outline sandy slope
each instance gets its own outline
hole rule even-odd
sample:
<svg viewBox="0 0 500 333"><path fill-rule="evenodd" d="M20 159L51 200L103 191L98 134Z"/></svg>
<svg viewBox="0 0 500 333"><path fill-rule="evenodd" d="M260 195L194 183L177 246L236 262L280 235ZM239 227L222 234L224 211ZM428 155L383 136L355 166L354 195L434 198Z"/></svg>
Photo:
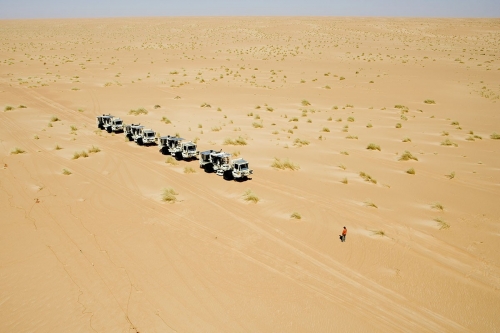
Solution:
<svg viewBox="0 0 500 333"><path fill-rule="evenodd" d="M171 18L165 19L62 20L56 21L0 21L0 214L0 331L18 332L333 332L467 331L494 332L500 329L500 266L499 141L489 137L500 130L499 20L457 20L321 18ZM227 181L199 169L197 160L170 165L156 147L141 147L126 141L123 135L96 130L95 115L109 112L128 123L139 122L161 133L198 141L199 150L220 149L248 159L255 175L246 182ZM295 171L272 169L273 158L288 159L301 168ZM161 201L161 192L170 186L176 190L178 201L172 205ZM261 199L256 204L244 201L243 194L249 188ZM73 159L74 153L94 147L101 149L85 158ZM243 146L222 145L225 140L241 136L248 144ZM346 243L339 243L338 236L345 224L349 230ZM148 115L132 116L127 111L144 107ZM419 160L399 161L406 150ZM380 151L365 149L371 143L381 146ZM373 181L363 181L360 171L370 176ZM25 153L11 154L17 146ZM297 211L301 220L289 217ZM197 172L184 173L189 166ZM441 145L448 138L452 146Z"/></svg>

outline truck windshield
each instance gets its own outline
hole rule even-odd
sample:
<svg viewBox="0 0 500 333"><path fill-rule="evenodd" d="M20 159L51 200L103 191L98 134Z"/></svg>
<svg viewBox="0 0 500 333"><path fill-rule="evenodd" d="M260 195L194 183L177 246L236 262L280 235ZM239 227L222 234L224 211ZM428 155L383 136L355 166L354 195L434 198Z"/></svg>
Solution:
<svg viewBox="0 0 500 333"><path fill-rule="evenodd" d="M115 121L116 126L117 125L121 125L122 123L122 122L120 119L119 121Z"/></svg>

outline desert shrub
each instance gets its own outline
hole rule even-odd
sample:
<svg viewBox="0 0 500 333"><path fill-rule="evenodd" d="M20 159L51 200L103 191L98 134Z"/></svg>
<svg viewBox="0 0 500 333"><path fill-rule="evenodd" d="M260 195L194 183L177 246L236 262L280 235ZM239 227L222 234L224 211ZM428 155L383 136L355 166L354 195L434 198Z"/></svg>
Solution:
<svg viewBox="0 0 500 333"><path fill-rule="evenodd" d="M209 108L211 108L211 105L205 102L201 104L200 107Z"/></svg>
<svg viewBox="0 0 500 333"><path fill-rule="evenodd" d="M301 217L300 213L296 212L293 212L290 217L290 218L295 219L301 219Z"/></svg>
<svg viewBox="0 0 500 333"><path fill-rule="evenodd" d="M401 123L398 123L394 126L397 128L401 128L402 127Z"/></svg>
<svg viewBox="0 0 500 333"><path fill-rule="evenodd" d="M75 152L73 156L73 159L79 159L80 157L85 158L89 156L87 152L86 151L83 151L79 152Z"/></svg>
<svg viewBox="0 0 500 333"><path fill-rule="evenodd" d="M350 136L346 136L346 139L356 139L357 141L358 137L359 136L348 135Z"/></svg>
<svg viewBox="0 0 500 333"><path fill-rule="evenodd" d="M226 138L223 143L225 145L247 145L247 143L245 139L242 137L240 136L236 139L234 139Z"/></svg>
<svg viewBox="0 0 500 333"><path fill-rule="evenodd" d="M294 145L300 147L302 146L309 145L310 142L306 140L303 140L299 138L296 138L294 141Z"/></svg>
<svg viewBox="0 0 500 333"><path fill-rule="evenodd" d="M321 131L324 132L330 132L330 129L327 127L323 127Z"/></svg>
<svg viewBox="0 0 500 333"><path fill-rule="evenodd" d="M374 126L370 123L369 123L365 126L368 128L372 128Z"/></svg>
<svg viewBox="0 0 500 333"><path fill-rule="evenodd" d="M57 145L56 144L55 150L59 150L63 149L61 146Z"/></svg>
<svg viewBox="0 0 500 333"><path fill-rule="evenodd" d="M348 179L347 178L343 178L340 182L344 184L348 184Z"/></svg>
<svg viewBox="0 0 500 333"><path fill-rule="evenodd" d="M441 145L446 146L453 146L458 147L458 144L455 143L448 139L447 139L443 141L442 140Z"/></svg>
<svg viewBox="0 0 500 333"><path fill-rule="evenodd" d="M93 147L89 149L88 152L91 153L97 153L101 151L100 148L93 146L91 146Z"/></svg>
<svg viewBox="0 0 500 333"><path fill-rule="evenodd" d="M243 195L243 197L245 201L249 201L255 203L256 203L260 200L258 196L251 191L253 190L248 189Z"/></svg>
<svg viewBox="0 0 500 333"><path fill-rule="evenodd" d="M172 156L168 156L165 162L166 163L172 165L177 165L178 163Z"/></svg>
<svg viewBox="0 0 500 333"><path fill-rule="evenodd" d="M171 122L167 117L163 116L161 120L163 122L166 124L171 124ZM201 128L200 126L199 128Z"/></svg>
<svg viewBox="0 0 500 333"><path fill-rule="evenodd" d="M14 109L14 107L10 106L5 106L4 111L10 111Z"/></svg>
<svg viewBox="0 0 500 333"><path fill-rule="evenodd" d="M71 175L72 173L72 172L66 169L63 169L62 173L65 175Z"/></svg>
<svg viewBox="0 0 500 333"><path fill-rule="evenodd" d="M349 122L354 122L355 121L354 117L348 117L347 120Z"/></svg>
<svg viewBox="0 0 500 333"><path fill-rule="evenodd" d="M301 104L304 106L308 106L312 104L308 101L304 99L305 100L302 100Z"/></svg>
<svg viewBox="0 0 500 333"><path fill-rule="evenodd" d="M495 132L491 134L490 137L491 139L498 140L500 139L500 134L499 134Z"/></svg>
<svg viewBox="0 0 500 333"><path fill-rule="evenodd" d="M451 226L442 219L440 218L435 218L434 221L436 221L438 224L440 230L445 229L447 229Z"/></svg>
<svg viewBox="0 0 500 333"><path fill-rule="evenodd" d="M21 154L25 153L26 151L20 148L16 147L17 148L14 148L11 152L12 155Z"/></svg>
<svg viewBox="0 0 500 333"><path fill-rule="evenodd" d="M415 171L414 168L409 168L411 169L406 170L406 173L413 175L415 175Z"/></svg>
<svg viewBox="0 0 500 333"><path fill-rule="evenodd" d="M72 125L70 126L71 132L76 132L78 129L76 126Z"/></svg>
<svg viewBox="0 0 500 333"><path fill-rule="evenodd" d="M155 109L161 108L161 106L157 104L154 106L154 110Z"/></svg>
<svg viewBox="0 0 500 333"><path fill-rule="evenodd" d="M267 111L271 112L275 111L273 110L275 109L269 106L267 106L266 109Z"/></svg>
<svg viewBox="0 0 500 333"><path fill-rule="evenodd" d="M402 142L411 142L411 139L407 137L403 139Z"/></svg>
<svg viewBox="0 0 500 333"><path fill-rule="evenodd" d="M342 164L341 163L338 167L343 170L346 170L346 167Z"/></svg>
<svg viewBox="0 0 500 333"><path fill-rule="evenodd" d="M436 104L436 102L435 101L430 99L428 99L424 100L424 103L427 104Z"/></svg>
<svg viewBox="0 0 500 333"><path fill-rule="evenodd" d="M52 122L56 122L61 120L56 116L52 116L50 120Z"/></svg>
<svg viewBox="0 0 500 333"><path fill-rule="evenodd" d="M350 154L346 151L341 151L340 154L344 155L348 155Z"/></svg>
<svg viewBox="0 0 500 333"><path fill-rule="evenodd" d="M135 115L135 116L143 114L148 114L148 111L144 108L140 108L136 110L132 109L127 113L130 115Z"/></svg>
<svg viewBox="0 0 500 333"><path fill-rule="evenodd" d="M452 120L451 125L458 126L459 126L459 122L457 121L453 121Z"/></svg>
<svg viewBox="0 0 500 333"><path fill-rule="evenodd" d="M360 172L359 174L361 178L363 178L365 181L370 182L374 184L378 184L376 183L378 182L369 175L364 172Z"/></svg>
<svg viewBox="0 0 500 333"><path fill-rule="evenodd" d="M23 109L21 108L26 108L28 107L24 105L20 105L17 107Z"/></svg>
<svg viewBox="0 0 500 333"><path fill-rule="evenodd" d="M382 236L382 237L386 235L384 231L382 230L374 230L372 231L373 235Z"/></svg>
<svg viewBox="0 0 500 333"><path fill-rule="evenodd" d="M365 201L365 203L364 201L365 205L369 207L378 208L378 206L374 203L370 201Z"/></svg>
<svg viewBox="0 0 500 333"><path fill-rule="evenodd" d="M184 173L187 174L194 173L196 172L194 168L190 167L185 167L184 169Z"/></svg>
<svg viewBox="0 0 500 333"><path fill-rule="evenodd" d="M172 188L167 188L163 190L162 197L162 201L173 203L177 201L177 197L175 197L179 194Z"/></svg>
<svg viewBox="0 0 500 333"><path fill-rule="evenodd" d="M418 161L418 158L414 156L408 151L404 151L404 153L400 156L399 160L403 161L412 160Z"/></svg>
<svg viewBox="0 0 500 333"><path fill-rule="evenodd" d="M455 178L455 173L453 170L450 174L446 175L445 176L451 180L451 179Z"/></svg>
<svg viewBox="0 0 500 333"><path fill-rule="evenodd" d="M376 150L381 151L381 149L379 145L372 143L370 143L367 147L366 149L371 150Z"/></svg>
<svg viewBox="0 0 500 333"><path fill-rule="evenodd" d="M296 170L300 169L299 165L296 164L292 162L288 159L280 160L280 159L275 157L273 162L271 165L271 167L282 170L284 170L288 169L293 171Z"/></svg>
<svg viewBox="0 0 500 333"><path fill-rule="evenodd" d="M263 124L262 122L258 123L260 122L253 122L252 125L254 128L263 128Z"/></svg>
<svg viewBox="0 0 500 333"><path fill-rule="evenodd" d="M434 203L433 203L431 207L432 209L436 209L441 211L445 210L444 209L443 205L438 202Z"/></svg>
<svg viewBox="0 0 500 333"><path fill-rule="evenodd" d="M297 122L300 120L296 117L294 117L290 119L289 122L293 122L291 121L296 122Z"/></svg>
<svg viewBox="0 0 500 333"><path fill-rule="evenodd" d="M442 134L440 135L444 136L448 136L449 134L450 133L446 131L442 131Z"/></svg>

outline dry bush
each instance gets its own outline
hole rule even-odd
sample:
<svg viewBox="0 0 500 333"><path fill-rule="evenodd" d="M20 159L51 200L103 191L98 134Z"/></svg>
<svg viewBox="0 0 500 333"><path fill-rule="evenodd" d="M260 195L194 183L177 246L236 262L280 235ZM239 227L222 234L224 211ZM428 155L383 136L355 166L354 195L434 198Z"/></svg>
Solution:
<svg viewBox="0 0 500 333"><path fill-rule="evenodd" d="M363 178L365 181L370 182L374 184L378 184L376 183L378 182L369 175L364 172L360 172L359 174L361 178Z"/></svg>
<svg viewBox="0 0 500 333"><path fill-rule="evenodd" d="M438 224L440 230L445 229L447 229L451 226L442 219L440 218L435 218L434 221L436 221Z"/></svg>
<svg viewBox="0 0 500 333"><path fill-rule="evenodd" d="M309 145L310 142L306 140L303 140L299 138L296 138L294 141L294 146L302 147L303 146Z"/></svg>
<svg viewBox="0 0 500 333"><path fill-rule="evenodd" d="M166 124L171 124L171 122L167 117L163 116L161 120L163 122Z"/></svg>
<svg viewBox="0 0 500 333"><path fill-rule="evenodd" d="M443 141L442 140L441 145L446 146L453 146L458 147L458 144L455 143L448 139L447 139Z"/></svg>
<svg viewBox="0 0 500 333"><path fill-rule="evenodd" d="M409 168L411 169L406 170L406 173L413 175L415 175L415 171L414 168Z"/></svg>
<svg viewBox="0 0 500 333"><path fill-rule="evenodd" d="M418 158L414 156L408 151L404 151L404 153L400 156L399 160L401 161L405 161L412 160L418 161Z"/></svg>
<svg viewBox="0 0 500 333"><path fill-rule="evenodd" d="M184 171L185 174L196 173L195 169L191 167L186 167L185 166Z"/></svg>
<svg viewBox="0 0 500 333"><path fill-rule="evenodd" d="M365 205L369 207L378 208L378 206L374 203L370 201L365 201L365 203L364 201Z"/></svg>
<svg viewBox="0 0 500 333"><path fill-rule="evenodd" d="M252 192L252 190L248 189L243 195L245 201L249 201L255 203L256 203L260 200L257 195Z"/></svg>
<svg viewBox="0 0 500 333"><path fill-rule="evenodd" d="M290 217L293 219L301 219L301 217L300 213L296 212L293 212Z"/></svg>
<svg viewBox="0 0 500 333"><path fill-rule="evenodd" d="M11 153L12 155L21 154L25 153L26 151L20 148L17 147L11 151Z"/></svg>
<svg viewBox="0 0 500 333"><path fill-rule="evenodd" d="M72 159L79 159L80 157L85 158L89 156L87 152L83 151L79 152L75 152Z"/></svg>
<svg viewBox="0 0 500 333"><path fill-rule="evenodd" d="M435 101L430 99L427 99L423 102L426 104L436 104L436 102Z"/></svg>
<svg viewBox="0 0 500 333"><path fill-rule="evenodd" d="M71 175L72 173L72 172L66 169L63 169L62 173L65 175Z"/></svg>
<svg viewBox="0 0 500 333"><path fill-rule="evenodd" d="M233 139L227 138L224 140L223 145L247 145L247 144L246 140L242 137L240 135L237 139Z"/></svg>
<svg viewBox="0 0 500 333"><path fill-rule="evenodd" d="M271 167L282 170L284 170L288 169L294 171L300 169L299 165L296 164L292 162L288 159L283 160L283 161L278 158L275 157L275 158L272 164L271 163Z"/></svg>
<svg viewBox="0 0 500 333"><path fill-rule="evenodd" d="M91 146L93 147L89 149L88 152L91 153L97 153L101 151L100 148L93 146Z"/></svg>
<svg viewBox="0 0 500 333"><path fill-rule="evenodd" d="M172 188L167 188L163 190L162 197L162 201L173 203L177 201L177 197L175 197L179 194Z"/></svg>
<svg viewBox="0 0 500 333"><path fill-rule="evenodd" d="M491 139L498 140L500 139L500 134L499 134L495 132L491 134L490 137Z"/></svg>
<svg viewBox="0 0 500 333"><path fill-rule="evenodd" d="M136 110L132 109L127 113L130 115L135 115L135 116L143 114L148 114L148 111L144 108L140 108Z"/></svg>
<svg viewBox="0 0 500 333"><path fill-rule="evenodd" d="M371 150L376 150L381 151L381 149L379 145L372 143L370 143L367 147L366 149Z"/></svg>
<svg viewBox="0 0 500 333"><path fill-rule="evenodd" d="M167 164L173 165L177 165L178 163L172 156L168 156L165 162Z"/></svg>

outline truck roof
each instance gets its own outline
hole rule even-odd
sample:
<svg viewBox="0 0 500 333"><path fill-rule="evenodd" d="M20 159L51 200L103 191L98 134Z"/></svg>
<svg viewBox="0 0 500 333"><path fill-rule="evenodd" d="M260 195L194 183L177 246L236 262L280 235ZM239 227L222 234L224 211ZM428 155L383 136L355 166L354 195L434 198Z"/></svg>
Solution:
<svg viewBox="0 0 500 333"><path fill-rule="evenodd" d="M240 165L243 164L248 164L248 161L247 161L242 158L240 158L232 161L234 162L232 163Z"/></svg>

